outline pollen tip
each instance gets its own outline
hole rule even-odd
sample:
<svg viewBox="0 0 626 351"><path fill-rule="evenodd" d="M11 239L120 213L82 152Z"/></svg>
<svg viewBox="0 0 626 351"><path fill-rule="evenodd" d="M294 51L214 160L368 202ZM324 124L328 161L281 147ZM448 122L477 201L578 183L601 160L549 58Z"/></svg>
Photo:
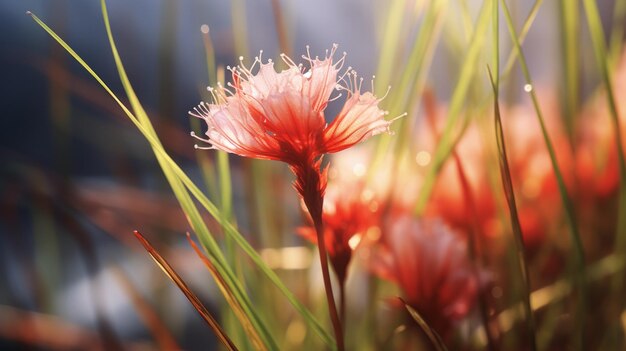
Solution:
<svg viewBox="0 0 626 351"><path fill-rule="evenodd" d="M209 26L206 24L202 24L200 28L201 32L204 34L208 34L210 30Z"/></svg>
<svg viewBox="0 0 626 351"><path fill-rule="evenodd" d="M194 131L191 131L190 133L190 137L191 135L192 137L196 135Z"/></svg>
<svg viewBox="0 0 626 351"><path fill-rule="evenodd" d="M197 149L195 150L199 149L199 146L197 144L194 144L194 149Z"/></svg>
<svg viewBox="0 0 626 351"><path fill-rule="evenodd" d="M25 14L29 16L32 16L34 14L30 11L26 11L26 13Z"/></svg>
<svg viewBox="0 0 626 351"><path fill-rule="evenodd" d="M239 61L243 61L244 57L243 56L239 56Z"/></svg>

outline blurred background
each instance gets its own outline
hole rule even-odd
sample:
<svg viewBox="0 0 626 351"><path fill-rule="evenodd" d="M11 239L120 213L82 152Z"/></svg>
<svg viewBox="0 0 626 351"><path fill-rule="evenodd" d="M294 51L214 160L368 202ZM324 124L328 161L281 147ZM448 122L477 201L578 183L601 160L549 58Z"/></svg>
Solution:
<svg viewBox="0 0 626 351"><path fill-rule="evenodd" d="M219 292L199 259L190 253L184 234L190 229L148 144L101 87L25 13L31 10L57 32L120 96L124 95L106 35L99 1L27 0L0 3L0 286L0 349L168 349L205 350L217 342L180 291L166 278L131 234L140 229L176 268L215 315L224 307ZM189 131L198 128L186 113L208 95L205 88L210 82L201 25L208 24L217 66L235 65L240 54L249 65L261 49L265 58L275 58L283 51L298 59L309 44L313 55L321 55L336 42L348 54L346 62L367 79L376 73L382 48L381 40L391 2L371 0L261 0L184 0L141 0L133 1L109 0L108 6L113 34L129 77L161 140L172 157L216 201L215 185L203 178L202 167L216 163L214 152L196 151ZM298 199L290 189L288 169L279 163L261 166L256 162L230 156L235 214L242 232L299 294L298 282L313 279L320 273L310 268L313 255L311 247L293 232L306 221L299 210ZM562 54L558 1L543 3L523 45L535 85L557 90L563 81ZM427 84L441 102L449 99L456 80L458 61L452 39L437 45ZM580 24L581 100L593 94L599 81L584 19ZM614 2L598 1L605 33L612 32ZM510 1L517 24L521 25L534 4L530 1ZM299 249L296 259L275 262L272 250L284 247ZM289 324L285 338L303 342L302 323ZM500 22L503 63L511 49L504 23ZM410 41L422 20L417 14L414 24L405 24L407 36L397 39ZM261 184L248 177L246 171L265 166ZM417 13L428 4L428 0L406 1L408 9ZM478 13L481 1L461 1L473 17ZM465 36L460 28L445 26L451 38ZM261 190L272 194L277 201L263 204ZM517 70L511 76L522 86L521 74ZM460 11L451 6L449 16L454 19ZM523 94L519 91L508 98L517 102ZM209 226L217 227L208 214L204 216ZM281 214L263 218L263 211Z"/></svg>

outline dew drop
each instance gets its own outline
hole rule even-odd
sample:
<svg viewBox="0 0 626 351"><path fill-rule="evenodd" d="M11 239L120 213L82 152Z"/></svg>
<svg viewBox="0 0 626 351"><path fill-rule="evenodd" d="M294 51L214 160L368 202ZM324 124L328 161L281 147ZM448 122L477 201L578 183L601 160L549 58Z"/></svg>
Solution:
<svg viewBox="0 0 626 351"><path fill-rule="evenodd" d="M525 84L524 87L524 91L528 93L532 91L533 89L532 85L530 84Z"/></svg>

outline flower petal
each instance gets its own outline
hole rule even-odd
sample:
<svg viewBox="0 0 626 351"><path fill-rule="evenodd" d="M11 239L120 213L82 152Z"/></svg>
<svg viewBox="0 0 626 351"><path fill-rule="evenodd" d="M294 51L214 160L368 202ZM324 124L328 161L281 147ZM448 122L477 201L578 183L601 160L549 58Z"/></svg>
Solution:
<svg viewBox="0 0 626 351"><path fill-rule="evenodd" d="M324 132L324 152L331 153L341 151L374 135L389 131L389 126L391 122L384 119L386 113L378 107L379 100L372 94L368 92L361 94L357 91L349 97L341 111L332 123L328 126Z"/></svg>

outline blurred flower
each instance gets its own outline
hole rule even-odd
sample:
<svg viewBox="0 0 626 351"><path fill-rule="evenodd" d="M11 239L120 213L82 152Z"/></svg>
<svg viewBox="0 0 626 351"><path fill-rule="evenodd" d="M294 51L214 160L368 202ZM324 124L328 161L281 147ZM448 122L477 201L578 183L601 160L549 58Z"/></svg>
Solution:
<svg viewBox="0 0 626 351"><path fill-rule="evenodd" d="M428 219L416 219L404 214L391 219L383 228L383 235L380 247L376 250L372 259L374 271L382 278L396 282L403 292L406 302L418 311L431 327L443 335L448 334L456 323L468 315L473 308L484 274L476 275L468 256L466 242L438 220Z"/></svg>
<svg viewBox="0 0 626 351"><path fill-rule="evenodd" d="M347 276L347 269L352 257L352 253L357 247L363 238L379 223L380 215L379 205L372 192L366 189L363 180L355 183L336 182L330 183L324 201L323 211L324 233L325 243L331 263L339 281L343 284ZM312 226L298 228L298 232L306 239L317 243L315 228Z"/></svg>
<svg viewBox="0 0 626 351"><path fill-rule="evenodd" d="M454 227L466 233L472 231L476 224L480 236L485 239L499 239L504 232L497 209L498 192L502 190L497 169L490 166L498 163L495 137L491 128L483 131L478 124L469 124L457 144L455 150L457 163L452 155L442 169L435 184L426 213L430 216L440 216ZM532 254L544 243L548 233L555 224L553 219L559 216L562 206L552 165L535 112L530 106L501 106L507 150L513 184L517 197L517 203L525 245ZM568 190L572 191L574 183L573 158L567 137L560 123L557 99L546 90L542 90L540 102L549 134L554 146L559 166L564 176ZM426 95L424 101L428 125L422 127L417 147L420 152L432 153L438 141L438 135L442 128L445 106L438 104L432 96ZM469 188L464 190L461 180L460 165ZM472 208L469 208L465 198L467 190L471 192ZM479 248L487 242L479 240Z"/></svg>

